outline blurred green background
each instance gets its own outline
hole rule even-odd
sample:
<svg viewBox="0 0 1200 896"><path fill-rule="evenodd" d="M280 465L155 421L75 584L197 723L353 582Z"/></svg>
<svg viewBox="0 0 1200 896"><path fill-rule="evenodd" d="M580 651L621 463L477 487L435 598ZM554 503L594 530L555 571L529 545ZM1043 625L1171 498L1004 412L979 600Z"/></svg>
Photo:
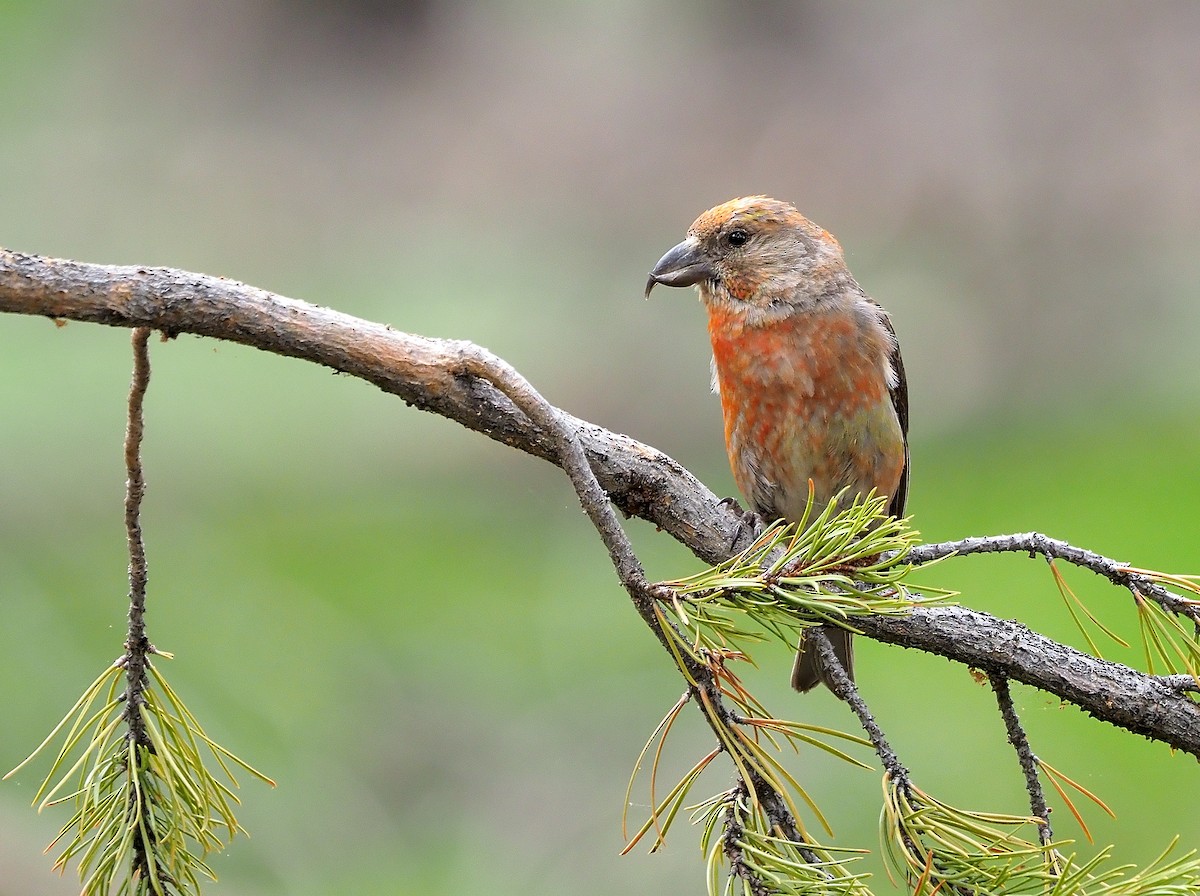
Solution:
<svg viewBox="0 0 1200 896"><path fill-rule="evenodd" d="M701 210L733 196L763 191L789 200L840 237L861 284L894 313L912 391L913 515L928 540L1036 529L1148 567L1197 572L1200 280L1200 7L1195 4L1040 3L530 2L28 2L0 0L0 77L4 81L0 245L96 262L164 265L219 274L421 334L474 340L501 354L568 411L664 449L730 495L701 311L689 293L640 298L646 271ZM645 738L682 689L679 679L631 610L569 488L555 470L324 369L186 336L153 348L146 460L151 639L178 656L165 671L211 734L279 780L275 791L248 782L242 819L253 835L214 860L217 894L695 893L703 884L696 832L679 826L662 854L617 857L626 777ZM126 600L121 443L130 360L126 332L12 316L0 321L0 651L5 687L0 766L14 766L121 648ZM862 686L919 784L940 798L981 809L1022 812L1022 783L987 690L942 660L865 642L858 650ZM1039 693L1017 689L1036 751L1109 801L1117 821L1089 812L1095 836L1128 861L1146 862L1178 832L1189 849L1200 836L1196 761L1095 722ZM1079 644L1044 564L1013 556L947 562L930 581L963 590L963 601ZM0 895L77 893L40 852L67 817L28 809L38 777L30 771L0 786ZM879 778L806 753L792 761L849 846L874 845ZM827 693L801 699L787 691L788 650L772 645L749 680L776 713L853 727ZM681 548L636 520L628 525L654 578L676 577L699 567ZM1083 574L1068 578L1107 622L1136 638L1127 598ZM690 715L669 748L679 770L709 750L710 739ZM725 767L709 772L697 794L727 786ZM1108 658L1136 663L1139 652L1112 647ZM1079 835L1061 808L1058 833Z"/></svg>

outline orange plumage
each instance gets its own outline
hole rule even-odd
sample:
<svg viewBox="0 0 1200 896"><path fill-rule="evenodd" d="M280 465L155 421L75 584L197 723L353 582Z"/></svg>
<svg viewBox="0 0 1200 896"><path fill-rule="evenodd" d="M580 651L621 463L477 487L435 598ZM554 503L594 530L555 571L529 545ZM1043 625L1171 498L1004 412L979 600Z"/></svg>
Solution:
<svg viewBox="0 0 1200 896"><path fill-rule="evenodd" d="M650 275L646 293L656 284L676 286L696 285L708 313L716 387L721 396L727 449L735 481L754 511L768 519L799 520L807 502L811 483L820 506L845 489L848 497L871 491L890 497L889 513L902 515L908 487L907 394L900 354L888 314L865 295L846 267L838 241L788 204L759 195L726 202L702 214L692 225L685 240L663 256ZM800 691L809 690L826 677L821 665L802 639L791 683ZM826 627L846 671L853 673L849 632Z"/></svg>

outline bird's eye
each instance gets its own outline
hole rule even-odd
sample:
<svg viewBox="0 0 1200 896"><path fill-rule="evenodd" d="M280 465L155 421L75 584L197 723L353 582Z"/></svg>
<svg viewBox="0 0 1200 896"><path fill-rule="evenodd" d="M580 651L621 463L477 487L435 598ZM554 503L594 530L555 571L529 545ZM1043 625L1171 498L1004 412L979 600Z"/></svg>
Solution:
<svg viewBox="0 0 1200 896"><path fill-rule="evenodd" d="M747 231L741 228L730 231L727 236L727 240L729 244L735 247L744 245L749 240L749 235Z"/></svg>

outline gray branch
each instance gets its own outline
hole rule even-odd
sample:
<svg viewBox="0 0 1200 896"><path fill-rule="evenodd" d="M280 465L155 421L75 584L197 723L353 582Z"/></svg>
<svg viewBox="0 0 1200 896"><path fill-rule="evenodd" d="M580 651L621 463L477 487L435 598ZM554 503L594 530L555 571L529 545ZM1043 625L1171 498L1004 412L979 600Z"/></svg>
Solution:
<svg viewBox="0 0 1200 896"><path fill-rule="evenodd" d="M364 380L418 408L444 416L501 443L558 464L561 442L536 424L488 380L467 372L481 365L507 368L503 361L471 343L416 336L222 278L163 268L104 266L32 256L0 249L0 311L125 327L150 327L170 336L186 333L226 340L317 363ZM1039 635L1019 623L960 607L918 608L904 617L868 617L855 622L870 638L926 651L1045 690L1101 719L1200 757L1200 708L1177 680L1151 676L1087 655ZM574 431L601 486L621 512L652 522L709 564L728 558L748 535L733 512L677 462L654 448L562 413L563 424ZM934 557L945 551L933 544L919 548Z"/></svg>

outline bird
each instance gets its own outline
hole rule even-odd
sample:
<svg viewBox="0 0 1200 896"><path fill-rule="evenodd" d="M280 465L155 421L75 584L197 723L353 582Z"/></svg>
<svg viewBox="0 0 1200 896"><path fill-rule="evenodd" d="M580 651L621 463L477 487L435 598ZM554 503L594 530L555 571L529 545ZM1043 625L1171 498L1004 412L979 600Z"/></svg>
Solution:
<svg viewBox="0 0 1200 896"><path fill-rule="evenodd" d="M898 342L889 314L865 293L848 269L839 241L788 203L757 194L731 200L702 213L689 228L684 240L664 254L650 272L645 291L647 299L655 286L696 287L707 314L712 350L713 388L721 399L726 447L735 483L753 513L765 520L801 521L811 496L819 508L838 498L841 508L872 491L887 498L887 514L904 516L909 481L908 390ZM828 671L802 631L791 678L791 686L803 694L823 683L837 694ZM854 681L851 635L847 630L828 624L822 626L842 667Z"/></svg>

